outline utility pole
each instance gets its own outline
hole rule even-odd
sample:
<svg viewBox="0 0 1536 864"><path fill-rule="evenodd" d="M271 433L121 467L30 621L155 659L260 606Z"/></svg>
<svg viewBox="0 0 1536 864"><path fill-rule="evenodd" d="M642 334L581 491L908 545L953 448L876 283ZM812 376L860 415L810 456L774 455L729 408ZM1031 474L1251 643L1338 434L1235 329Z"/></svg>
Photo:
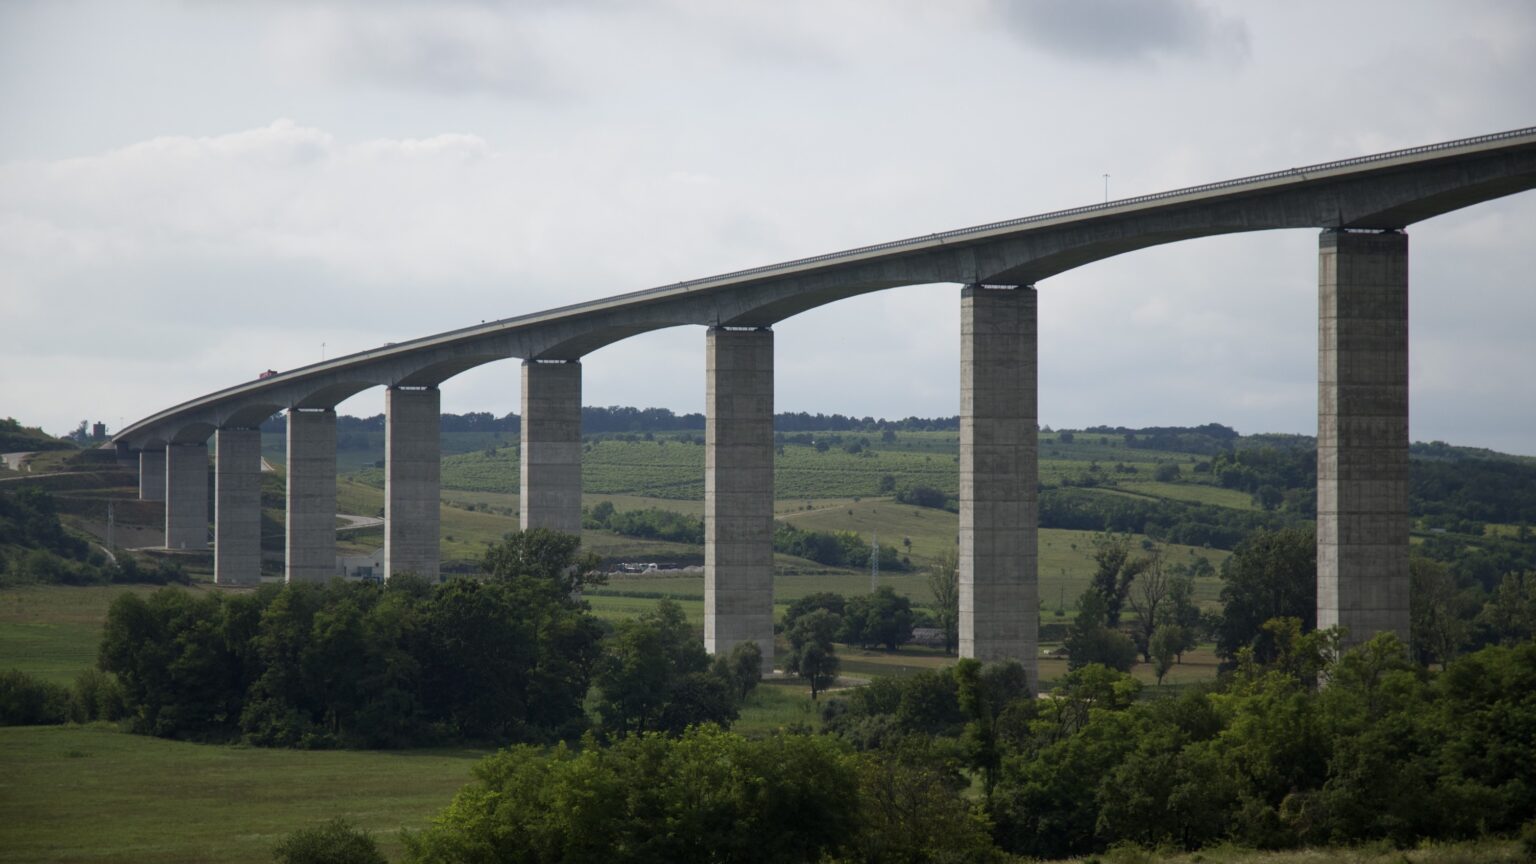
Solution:
<svg viewBox="0 0 1536 864"><path fill-rule="evenodd" d="M1109 179L1111 175L1107 173L1103 174L1104 184L1104 203L1108 204L1109 198Z"/></svg>

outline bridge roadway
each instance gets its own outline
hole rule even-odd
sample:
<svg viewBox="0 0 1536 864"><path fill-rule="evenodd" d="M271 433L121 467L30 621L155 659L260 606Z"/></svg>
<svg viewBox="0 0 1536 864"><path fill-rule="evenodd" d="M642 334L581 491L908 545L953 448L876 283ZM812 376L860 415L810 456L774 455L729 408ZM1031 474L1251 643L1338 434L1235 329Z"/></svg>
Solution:
<svg viewBox="0 0 1536 864"><path fill-rule="evenodd" d="M773 324L798 313L850 296L911 284L958 283L961 289L960 594L962 655L1020 660L1037 681L1037 282L1084 264L1151 246L1212 235L1285 228L1319 228L1318 620L1321 627L1341 623L1357 640L1386 629L1407 637L1408 224L1536 187L1536 127L1281 171L901 240L653 288L391 344L241 384L159 411L113 436L121 454L139 456L141 497L165 501L167 547L207 548L207 440L215 449L214 549L216 582L245 585L259 580L259 423L286 410L288 427L286 578L323 581L334 573L335 405L366 388L387 387L385 572L438 575L439 385L456 374L492 361L522 357L521 526L579 531L581 357L634 334L683 325L706 326L706 645L717 653L751 639L772 659Z"/></svg>

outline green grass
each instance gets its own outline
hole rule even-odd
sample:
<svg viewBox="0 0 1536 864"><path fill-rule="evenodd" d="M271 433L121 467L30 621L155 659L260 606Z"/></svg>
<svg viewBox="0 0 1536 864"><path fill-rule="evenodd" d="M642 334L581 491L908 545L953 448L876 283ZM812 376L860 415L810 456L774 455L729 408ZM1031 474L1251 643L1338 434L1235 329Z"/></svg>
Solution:
<svg viewBox="0 0 1536 864"><path fill-rule="evenodd" d="M1120 488L1127 492L1155 497L1242 510L1257 509L1249 493L1205 483L1181 483L1146 480L1126 481L1122 480Z"/></svg>
<svg viewBox="0 0 1536 864"><path fill-rule="evenodd" d="M587 596L587 600L591 605L593 613L603 619L615 622L635 619L645 613L653 610L660 601L656 599L613 596ZM689 600L675 600L684 612L690 624L701 627L703 623L703 603L701 599L697 601Z"/></svg>
<svg viewBox="0 0 1536 864"><path fill-rule="evenodd" d="M373 833L387 855L398 860L400 853L399 828L421 829L470 778L469 769L487 751L452 749L390 752L306 751L199 745L132 735L100 726L0 727L0 862L189 862L271 862L271 847L286 833L340 816Z"/></svg>
<svg viewBox="0 0 1536 864"><path fill-rule="evenodd" d="M821 726L820 705L811 700L808 685L797 679L766 679L750 694L741 709L740 715L732 730L747 735L764 734L792 727L803 726L818 730Z"/></svg>
<svg viewBox="0 0 1536 864"><path fill-rule="evenodd" d="M67 685L82 671L94 667L107 611L113 599L124 593L147 594L157 589L146 586L26 586L0 590L0 668L15 668L46 681Z"/></svg>

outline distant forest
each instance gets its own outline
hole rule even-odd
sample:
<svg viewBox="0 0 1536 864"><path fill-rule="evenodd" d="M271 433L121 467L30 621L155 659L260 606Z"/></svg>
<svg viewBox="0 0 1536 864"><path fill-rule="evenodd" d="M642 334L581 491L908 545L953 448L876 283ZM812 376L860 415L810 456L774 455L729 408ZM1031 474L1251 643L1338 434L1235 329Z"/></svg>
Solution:
<svg viewBox="0 0 1536 864"><path fill-rule="evenodd" d="M637 408L626 406L582 407L582 433L588 434L684 431L702 431L705 427L705 416L699 413L678 414L667 408ZM775 415L774 430L785 432L821 431L881 432L886 430L901 431L932 431L959 430L959 416L931 418L911 417L899 420L804 412L784 412ZM441 432L519 433L521 416L511 412L499 418L489 412L472 412L464 414L442 413ZM384 431L384 414L361 418L345 415L338 416L338 432ZM275 433L285 431L285 421L283 415L275 415L262 425L262 431Z"/></svg>

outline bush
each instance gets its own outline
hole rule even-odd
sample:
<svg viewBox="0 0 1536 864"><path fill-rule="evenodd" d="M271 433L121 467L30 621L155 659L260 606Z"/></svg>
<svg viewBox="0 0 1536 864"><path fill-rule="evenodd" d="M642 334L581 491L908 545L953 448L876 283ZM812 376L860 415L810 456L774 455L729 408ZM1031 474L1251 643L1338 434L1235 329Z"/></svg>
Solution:
<svg viewBox="0 0 1536 864"><path fill-rule="evenodd" d="M67 689L50 683L38 680L17 669L11 669L0 673L0 726L48 725L64 723L70 716L70 695Z"/></svg>
<svg viewBox="0 0 1536 864"><path fill-rule="evenodd" d="M282 864L388 864L370 834L354 827L344 819L336 818L316 827L296 831L284 838L274 849L274 860Z"/></svg>
<svg viewBox="0 0 1536 864"><path fill-rule="evenodd" d="M70 719L74 722L83 723L101 720L106 721L116 721L126 716L126 698L122 687L116 678L98 669L88 669L80 673L75 679L70 702Z"/></svg>

